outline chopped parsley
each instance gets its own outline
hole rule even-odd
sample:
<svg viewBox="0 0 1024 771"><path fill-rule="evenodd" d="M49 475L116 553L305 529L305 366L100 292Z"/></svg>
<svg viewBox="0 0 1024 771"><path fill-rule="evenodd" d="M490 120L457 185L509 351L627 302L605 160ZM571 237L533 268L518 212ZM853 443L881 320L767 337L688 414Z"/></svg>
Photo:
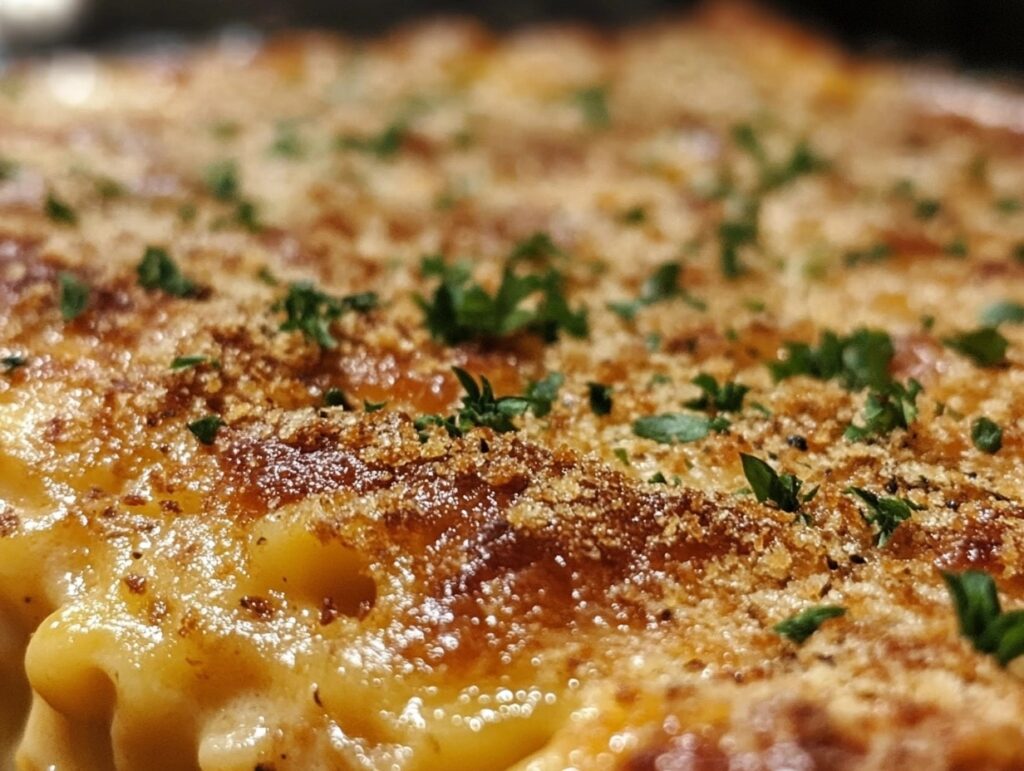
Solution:
<svg viewBox="0 0 1024 771"><path fill-rule="evenodd" d="M661 264L644 283L639 297L634 300L609 303L608 308L627 321L632 321L641 308L677 297L693 307L703 311L706 307L704 303L689 295L679 284L681 269L680 263L671 261Z"/></svg>
<svg viewBox="0 0 1024 771"><path fill-rule="evenodd" d="M330 325L348 311L363 313L376 307L378 303L377 295L371 292L355 294L337 298L317 290L311 282L297 282L290 284L286 296L272 306L273 311L284 311L286 319L279 327L279 331L300 331L308 339L316 343L323 349L334 349L338 343L330 333Z"/></svg>
<svg viewBox="0 0 1024 771"><path fill-rule="evenodd" d="M191 281L184 277L165 249L153 246L147 246L142 259L137 267L137 274L140 285L144 288L149 290L158 289L170 295L180 297L190 297L196 294L197 288Z"/></svg>
<svg viewBox="0 0 1024 771"><path fill-rule="evenodd" d="M588 397L591 410L594 414L600 416L607 415L611 412L613 405L612 386L603 384L598 382L588 382Z"/></svg>
<svg viewBox="0 0 1024 771"><path fill-rule="evenodd" d="M221 160L211 164L204 170L204 181L211 195L222 201L232 201L237 199L240 193L240 184L237 163L233 160Z"/></svg>
<svg viewBox="0 0 1024 771"><path fill-rule="evenodd" d="M213 443L219 430L224 424L222 419L216 415L208 415L188 423L188 428L192 434L196 437L199 442L205 445L209 445Z"/></svg>
<svg viewBox="0 0 1024 771"><path fill-rule="evenodd" d="M997 589L993 578L982 571L967 571L959 574L943 571L942 575L952 600L957 616L960 633L969 640L977 651L993 655L1002 667L1024 653L1024 610L1004 612L1001 607Z"/></svg>
<svg viewBox="0 0 1024 771"><path fill-rule="evenodd" d="M354 150L373 155L382 160L391 158L399 151L406 138L408 131L406 121L395 121L387 126L375 135L366 136L350 135L339 136L336 140L336 148L343 150Z"/></svg>
<svg viewBox="0 0 1024 771"><path fill-rule="evenodd" d="M703 393L698 398L685 402L684 406L693 409L707 411L737 412L741 410L745 396L749 390L749 387L733 381L726 381L720 385L714 377L706 373L700 373L691 382L700 388Z"/></svg>
<svg viewBox="0 0 1024 771"><path fill-rule="evenodd" d="M533 381L529 383L526 392L526 396L531 402L531 410L536 417L544 417L550 413L553 404L564 381L564 376L558 372L552 372L540 381Z"/></svg>
<svg viewBox="0 0 1024 771"><path fill-rule="evenodd" d="M351 411L352 407L345 393L339 388L335 387L331 387L324 393L323 400L324 406L331 407L340 407Z"/></svg>
<svg viewBox="0 0 1024 771"><path fill-rule="evenodd" d="M737 199L739 203L737 210L720 222L718 228L718 235L721 273L727 278L734 279L745 273L745 268L740 260L740 248L757 242L758 234L758 223L759 205L755 199Z"/></svg>
<svg viewBox="0 0 1024 771"><path fill-rule="evenodd" d="M216 365L216 360L203 355L188 355L177 357L171 361L170 368L173 371L178 371L195 368L207 364Z"/></svg>
<svg viewBox="0 0 1024 771"><path fill-rule="evenodd" d="M998 452L1002 446L1003 431L999 425L987 417L982 416L975 419L971 425L971 436L974 446L981 451L991 454Z"/></svg>
<svg viewBox="0 0 1024 771"><path fill-rule="evenodd" d="M994 201L993 205L996 210L1003 214L1012 214L1021 210L1024 206L1019 198L1011 196L1005 196Z"/></svg>
<svg viewBox="0 0 1024 771"><path fill-rule="evenodd" d="M863 249L853 250L846 253L843 258L844 264L848 267L853 267L864 264L872 264L884 261L892 255L892 248L887 244L883 243L879 243Z"/></svg>
<svg viewBox="0 0 1024 771"><path fill-rule="evenodd" d="M461 437L470 429L476 427L486 427L500 433L510 432L518 429L512 419L522 415L531 407L530 398L515 396L495 397L491 384L486 377L481 376L479 385L471 374L460 368L452 367L454 372L465 392L460 409L454 415L445 417L433 414L418 417L414 424L422 442L428 438L427 429L431 426L443 427L451 437Z"/></svg>
<svg viewBox="0 0 1024 771"><path fill-rule="evenodd" d="M637 205L629 208L620 214L619 219L623 224L632 225L637 225L642 224L647 221L647 212L645 207Z"/></svg>
<svg viewBox="0 0 1024 771"><path fill-rule="evenodd" d="M387 400L380 402L371 402L364 399L363 402L363 408L365 413L372 413L383 410L387 404Z"/></svg>
<svg viewBox="0 0 1024 771"><path fill-rule="evenodd" d="M252 201L246 200L240 200L236 206L234 218L236 222L250 232L257 233L263 230L263 225L259 218L259 214L258 207Z"/></svg>
<svg viewBox="0 0 1024 771"><path fill-rule="evenodd" d="M0 358L0 367L2 367L5 374L10 373L17 369L26 365L28 360L25 356L17 354L12 354Z"/></svg>
<svg viewBox="0 0 1024 771"><path fill-rule="evenodd" d="M768 364L775 382L797 375L805 375L822 380L838 378L847 389L856 390L866 387L881 389L890 384L889 365L894 354L894 349L889 335L883 331L860 329L850 335L841 337L830 331L823 332L817 347L798 342L785 342L786 358Z"/></svg>
<svg viewBox="0 0 1024 771"><path fill-rule="evenodd" d="M632 429L635 435L664 444L687 443L704 439L713 431L721 433L728 428L729 422L723 418L717 417L712 419L705 416L686 413L665 413L659 415L645 416L634 421Z"/></svg>
<svg viewBox="0 0 1024 771"><path fill-rule="evenodd" d="M923 510L923 507L907 499L895 497L881 497L865 489L851 486L845 491L860 499L868 508L869 514L862 516L866 523L877 528L875 535L875 546L884 547L890 540L897 527L912 516L912 512Z"/></svg>
<svg viewBox="0 0 1024 771"><path fill-rule="evenodd" d="M607 102L607 90L601 86L592 86L576 91L573 95L572 100L580 110L583 119L586 125L594 130L607 128L611 122L611 117Z"/></svg>
<svg viewBox="0 0 1024 771"><path fill-rule="evenodd" d="M928 220L933 218L938 214L942 207L939 200L932 198L919 198L914 203L914 207L913 211L915 218L922 220Z"/></svg>
<svg viewBox="0 0 1024 771"><path fill-rule="evenodd" d="M969 252L969 247L966 241L961 237L955 239L944 246L943 250L947 255L958 258L963 258L967 256Z"/></svg>
<svg viewBox="0 0 1024 771"><path fill-rule="evenodd" d="M555 244L548 233L539 230L516 244L508 257L508 261L514 265L522 261L533 261L542 263L553 258L563 258L567 256L565 252Z"/></svg>
<svg viewBox="0 0 1024 771"><path fill-rule="evenodd" d="M284 158L295 160L300 159L306 155L306 149L293 122L282 122L277 128L275 137L270 147L271 154Z"/></svg>
<svg viewBox="0 0 1024 771"><path fill-rule="evenodd" d="M983 367L993 367L1005 364L1008 341L994 326L984 326L975 330L958 334L943 340L946 345L972 360L977 365Z"/></svg>
<svg viewBox="0 0 1024 771"><path fill-rule="evenodd" d="M801 495L800 491L804 482L794 475L786 473L780 474L766 462L754 456L744 453L740 453L744 474L758 502L772 501L783 511L792 513L800 510L802 504L811 501L818 492L817 486L808 492Z"/></svg>
<svg viewBox="0 0 1024 771"><path fill-rule="evenodd" d="M90 290L87 284L72 273L67 271L63 271L58 274L58 280L60 293L59 302L62 318L66 321L72 321L81 315L87 307L90 295Z"/></svg>
<svg viewBox="0 0 1024 771"><path fill-rule="evenodd" d="M498 290L493 295L478 283L473 282L469 266L463 262L448 266L440 255L423 259L421 270L424 276L439 278L440 282L430 300L418 295L416 300L424 314L426 326L434 338L452 345L471 340L496 340L522 332L530 332L549 342L554 341L561 330L580 338L587 337L589 330L585 309L571 310L563 292L564 278L554 267L541 272L522 273L517 271L515 261L507 261ZM527 299L536 299L536 304L530 308L522 306Z"/></svg>
<svg viewBox="0 0 1024 771"><path fill-rule="evenodd" d="M78 216L72 207L58 197L53 192L49 192L46 197L44 204L44 210L46 215L51 221L62 224L75 225L78 221Z"/></svg>
<svg viewBox="0 0 1024 771"><path fill-rule="evenodd" d="M824 622L830 619L840 617L846 614L846 608L836 605L823 605L811 607L780 622L773 627L774 631L798 645L802 644L819 629Z"/></svg>
<svg viewBox="0 0 1024 771"><path fill-rule="evenodd" d="M994 303L983 310L980 319L983 325L994 327L1002 323L1024 324L1024 304L1007 300Z"/></svg>
<svg viewBox="0 0 1024 771"><path fill-rule="evenodd" d="M12 179L17 176L19 167L17 163L0 155L0 182L3 182Z"/></svg>
<svg viewBox="0 0 1024 771"><path fill-rule="evenodd" d="M883 436L898 428L906 429L917 418L918 412L916 399L922 389L921 384L911 378L905 386L894 381L881 388L872 388L868 395L862 415L864 423L862 427L852 424L844 431L844 437L853 441L861 441L873 436Z"/></svg>
<svg viewBox="0 0 1024 771"><path fill-rule="evenodd" d="M770 160L753 127L749 124L740 124L733 127L732 134L734 142L754 160L760 171L760 192L766 192L784 186L802 176L818 172L826 168L828 164L814 152L806 141L802 140L795 144L786 160L780 163L775 163Z"/></svg>

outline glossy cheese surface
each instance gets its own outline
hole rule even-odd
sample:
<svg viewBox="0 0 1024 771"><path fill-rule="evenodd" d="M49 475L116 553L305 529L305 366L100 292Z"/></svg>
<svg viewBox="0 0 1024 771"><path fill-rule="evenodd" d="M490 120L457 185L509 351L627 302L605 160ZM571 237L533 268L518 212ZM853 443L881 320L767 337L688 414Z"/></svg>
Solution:
<svg viewBox="0 0 1024 771"><path fill-rule="evenodd" d="M603 36L578 28L538 28L499 38L460 21L421 25L369 43L311 34L260 43L239 39L136 58L67 57L12 66L0 79L0 350L0 391L0 767L23 769L531 769L1018 769L1024 767L1024 658L1002 668L963 639L939 570L989 572L1007 609L1024 608L1024 326L1005 323L1006 363L984 368L945 344L997 301L1024 302L1024 210L1024 95L1000 85L902 65L861 61L779 21L724 5L695 17ZM531 334L449 345L432 338L415 298L437 284L420 270L423 255L470 260L475 281L494 292L508 253L539 232L553 241L569 304L588 308L589 336L546 342ZM866 442L844 439L846 426L861 422L867 393L803 375L775 382L768 367L793 342L865 328L891 336L891 377L921 382L917 421ZM488 377L498 395L517 394L554 371L565 380L548 414L515 417L516 432L416 430L416 417L457 410L462 393L451 367ZM686 410L701 372L751 389L727 429L696 441L666 445L634 434L638 417ZM740 276L723 276L721 228L736 202L715 189L754 190L763 171L736 126L751 126L770 165L781 166L802 141L822 162L760 192L756 242L739 246ZM334 349L280 328L286 285L300 280L336 296L375 291L380 306L333 321ZM739 454L752 453L820 488L800 517L754 499ZM850 485L908 499L919 507L880 548ZM150 246L162 247L198 290L185 298L140 286L137 266ZM631 320L607 307L640 296L649 277L665 262L678 262L683 294L639 307ZM822 603L846 607L799 647L772 630L780 620ZM61 317L61 275L89 286L88 305L72 321ZM972 443L971 422L982 415L1003 427L1002 449L990 455ZM588 383L611 385L614 404L605 416L590 408ZM224 424L206 446L187 424L213 414ZM341 389L350 406L324 407L328 390ZM208 364L172 369L181 356L207 356Z"/></svg>

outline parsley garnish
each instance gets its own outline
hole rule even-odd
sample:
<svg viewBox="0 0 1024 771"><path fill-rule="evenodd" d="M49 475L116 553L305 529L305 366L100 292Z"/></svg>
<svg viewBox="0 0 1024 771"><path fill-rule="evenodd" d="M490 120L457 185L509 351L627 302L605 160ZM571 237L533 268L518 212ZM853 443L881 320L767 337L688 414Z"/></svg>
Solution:
<svg viewBox="0 0 1024 771"><path fill-rule="evenodd" d="M1024 206L1019 198L1009 196L998 198L993 204L994 208L1001 213L1006 214L1011 214L1020 211Z"/></svg>
<svg viewBox="0 0 1024 771"><path fill-rule="evenodd" d="M323 402L325 406L332 407L342 407L347 410L351 410L352 407L345 393L339 388L331 387L324 393Z"/></svg>
<svg viewBox="0 0 1024 771"><path fill-rule="evenodd" d="M751 124L741 124L734 127L732 133L734 142L752 157L759 168L761 178L760 191L769 191L785 185L802 176L820 171L827 167L827 163L815 154L806 141L801 140L793 147L789 156L784 162L776 164L769 159Z"/></svg>
<svg viewBox="0 0 1024 771"><path fill-rule="evenodd" d="M630 208L622 212L619 217L620 221L624 224L631 225L636 225L643 224L647 219L647 213L645 207L637 205Z"/></svg>
<svg viewBox="0 0 1024 771"><path fill-rule="evenodd" d="M588 396L590 407L593 413L600 416L607 415L611 412L613 406L612 387L598 382L588 382Z"/></svg>
<svg viewBox="0 0 1024 771"><path fill-rule="evenodd" d="M937 215L941 209L941 203L937 199L929 198L918 198L914 204L914 217L921 220L927 220L931 219Z"/></svg>
<svg viewBox="0 0 1024 771"><path fill-rule="evenodd" d="M465 264L446 265L440 255L423 259L422 270L424 277L437 277L441 280L430 301L419 295L415 299L424 313L427 328L433 337L452 345L474 339L495 340L525 331L537 334L547 341L555 341L561 329L575 337L586 337L589 331L585 309L571 310L563 293L563 275L553 268L541 273L517 273L513 261L507 262L498 291L493 296L480 285L472 282L469 266ZM523 302L532 297L539 298L534 308L522 308Z"/></svg>
<svg viewBox="0 0 1024 771"><path fill-rule="evenodd" d="M786 473L780 474L766 462L754 456L744 453L740 453L744 474L758 502L772 501L784 512L798 512L803 503L809 502L818 492L817 486L801 496L800 491L804 482L794 475Z"/></svg>
<svg viewBox="0 0 1024 771"><path fill-rule="evenodd" d="M78 221L78 217L75 211L67 203L60 199L50 191L45 199L44 208L45 213L51 221L71 225L75 225Z"/></svg>
<svg viewBox="0 0 1024 771"><path fill-rule="evenodd" d="M168 294L179 297L186 297L195 296L196 288L194 284L183 276L178 268L165 249L149 245L145 250L144 255L137 268L137 274L140 285L146 289L159 289Z"/></svg>
<svg viewBox="0 0 1024 771"><path fill-rule="evenodd" d="M982 416L975 419L971 425L971 436L974 446L981 451L991 454L998 452L1002 446L1002 439L1003 433L1001 427L989 418Z"/></svg>
<svg viewBox="0 0 1024 771"><path fill-rule="evenodd" d="M699 310L703 310L707 307L703 302L692 297L678 285L682 266L677 262L666 262L659 266L655 271L644 283L639 297L634 300L609 303L608 308L625 320L629 321L633 320L640 309L663 301L678 297Z"/></svg>
<svg viewBox="0 0 1024 771"><path fill-rule="evenodd" d="M540 230L516 244L508 257L508 261L514 265L522 261L533 261L540 262L558 257L567 257L566 253L554 243L549 234Z"/></svg>
<svg viewBox="0 0 1024 771"><path fill-rule="evenodd" d="M235 211L235 221L247 230L254 233L258 233L263 229L263 225L259 218L258 207L252 202L248 200L242 200L237 203Z"/></svg>
<svg viewBox="0 0 1024 771"><path fill-rule="evenodd" d="M171 361L170 368L173 371L177 371L194 368L206 364L216 365L216 361L204 355L188 355L177 357Z"/></svg>
<svg viewBox="0 0 1024 771"><path fill-rule="evenodd" d="M58 276L60 295L59 302L62 316L65 321L72 321L82 314L88 305L90 291L89 286L72 273L63 270Z"/></svg>
<svg viewBox="0 0 1024 771"><path fill-rule="evenodd" d="M897 527L912 516L912 512L923 510L923 507L907 499L895 497L881 497L865 489L851 486L845 491L856 496L868 507L870 515L861 514L867 524L876 526L875 543L876 547L884 547L890 540Z"/></svg>
<svg viewBox="0 0 1024 771"><path fill-rule="evenodd" d="M422 441L426 441L428 435L425 430L431 426L443 427L451 437L461 437L467 431L474 427L486 427L500 433L515 431L517 428L512 419L522 415L530 408L532 402L529 398L514 396L495 397L490 383L486 377L481 376L479 385L471 374L460 368L454 366L452 369L466 393L462 401L462 405L455 415L446 417L432 414L418 417L414 424Z"/></svg>
<svg viewBox="0 0 1024 771"><path fill-rule="evenodd" d="M827 620L845 615L846 608L836 605L824 605L811 607L780 622L773 627L774 631L799 645L803 643L818 630L821 625Z"/></svg>
<svg viewBox="0 0 1024 771"><path fill-rule="evenodd" d="M706 373L700 373L691 382L702 390L701 397L685 402L684 406L693 409L705 411L712 410L727 412L736 412L741 410L744 398L748 391L749 387L733 381L727 381L720 385L714 377Z"/></svg>
<svg viewBox="0 0 1024 771"><path fill-rule="evenodd" d="M530 382L526 390L526 397L531 403L530 409L536 417L544 417L549 413L561 387L564 382L564 376L558 372L551 372L543 380Z"/></svg>
<svg viewBox="0 0 1024 771"><path fill-rule="evenodd" d="M635 435L664 444L683 443L698 441L707 437L711 431L722 432L728 428L729 422L720 416L712 419L705 416L686 413L664 413L664 414L642 417L633 422L633 431Z"/></svg>
<svg viewBox="0 0 1024 771"><path fill-rule="evenodd" d="M18 164L7 158L0 156L0 183L14 178L18 173Z"/></svg>
<svg viewBox="0 0 1024 771"><path fill-rule="evenodd" d="M338 343L330 333L330 325L347 311L366 312L376 307L378 300L377 295L371 292L356 294L337 298L319 291L309 282L297 282L290 285L286 296L272 306L273 311L285 311L286 319L278 328L282 331L301 331L306 338L318 344L322 349L334 349Z"/></svg>
<svg viewBox="0 0 1024 771"><path fill-rule="evenodd" d="M894 381L879 389L873 389L869 392L862 415L864 422L863 426L849 425L844 433L844 437L853 441L860 441L872 436L884 436L896 428L907 428L916 419L918 412L915 400L923 388L915 379L910 379L906 386Z"/></svg>
<svg viewBox="0 0 1024 771"><path fill-rule="evenodd" d="M368 136L359 136L349 135L338 137L335 144L338 149L353 150L359 151L374 155L382 160L392 157L400 150L408 132L407 126L404 121L396 121L386 127L376 135Z"/></svg>
<svg viewBox="0 0 1024 771"><path fill-rule="evenodd" d="M371 402L364 399L363 402L363 408L365 413L371 413L383 410L387 404L387 400L380 402Z"/></svg>
<svg viewBox="0 0 1024 771"><path fill-rule="evenodd" d="M1024 610L1004 612L1001 607L995 582L988 574L978 571L967 571L959 574L943 571L942 575L952 599L957 616L960 633L969 640L977 651L993 655L1001 666L1005 666L1011 661L1024 653Z"/></svg>
<svg viewBox="0 0 1024 771"><path fill-rule="evenodd" d="M984 326L973 331L961 333L943 340L946 345L971 359L977 366L988 367L998 366L1005 363L1008 340L993 326Z"/></svg>
<svg viewBox="0 0 1024 771"><path fill-rule="evenodd" d="M759 205L755 199L736 199L739 203L738 209L733 215L722 220L718 227L718 236L720 251L720 266L722 274L729 279L736 278L746 271L740 260L739 253L740 247L757 242L758 235L758 223Z"/></svg>
<svg viewBox="0 0 1024 771"><path fill-rule="evenodd" d="M0 364L3 368L4 373L7 374L27 364L27 359L25 356L17 354L13 354L0 358Z"/></svg>
<svg viewBox="0 0 1024 771"><path fill-rule="evenodd" d="M785 359L767 364L776 382L797 375L806 375L823 380L839 378L846 389L856 390L866 387L880 389L885 387L891 382L888 370L894 351L889 335L881 331L860 329L848 336L841 337L830 331L824 331L816 348L797 342L788 342L784 344L787 354Z"/></svg>
<svg viewBox="0 0 1024 771"><path fill-rule="evenodd" d="M1024 324L1024 304L1011 301L1002 301L993 304L984 309L981 315L981 321L983 325L994 327L1002 323L1020 324Z"/></svg>
<svg viewBox="0 0 1024 771"><path fill-rule="evenodd" d="M862 264L871 264L883 261L892 255L892 250L890 246L884 243L879 243L863 249L849 251L844 256L844 264L848 267L853 267Z"/></svg>
<svg viewBox="0 0 1024 771"><path fill-rule="evenodd" d="M209 165L204 172L204 181L210 193L216 198L223 201L234 201L240 193L240 186L238 168L235 160L222 160Z"/></svg>
<svg viewBox="0 0 1024 771"><path fill-rule="evenodd" d="M573 100L580 110L585 124L593 129L604 129L610 125L611 119L607 101L607 92L605 88L600 86L592 86L573 93Z"/></svg>
<svg viewBox="0 0 1024 771"><path fill-rule="evenodd" d="M270 152L274 155L290 159L301 159L305 154L305 148L294 124L290 122L284 122L278 125L275 137L270 147Z"/></svg>
<svg viewBox="0 0 1024 771"><path fill-rule="evenodd" d="M213 443L219 430L224 424L222 419L216 415L208 415L187 424L188 428L193 435L197 438L199 442L205 445L209 445Z"/></svg>

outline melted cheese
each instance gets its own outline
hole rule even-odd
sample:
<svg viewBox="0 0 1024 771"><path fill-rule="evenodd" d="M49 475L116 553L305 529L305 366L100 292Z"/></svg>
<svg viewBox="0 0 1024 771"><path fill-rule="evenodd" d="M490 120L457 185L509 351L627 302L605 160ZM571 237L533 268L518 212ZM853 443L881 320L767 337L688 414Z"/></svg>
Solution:
<svg viewBox="0 0 1024 771"><path fill-rule="evenodd" d="M995 300L1024 300L1024 265L1011 255L1024 236L1024 214L999 211L993 202L1024 190L1020 94L946 74L855 60L774 20L722 7L688 23L667 23L603 38L579 29L534 29L500 40L457 22L423 26L368 45L315 35L131 60L66 59L15 68L0 88L0 154L18 165L0 185L0 354L28 359L0 382L0 765L22 769L233 769L889 768L1012 769L1024 766L1022 681L962 641L937 569L984 569L995 575L1008 609L1024 603L1020 566L1024 535L1024 327L1007 326L1009 366L984 370L941 344ZM565 251L570 303L589 307L590 338L447 347L431 340L413 296L429 289L418 269L422 254L472 258L477 279L492 287L515 243L543 230ZM870 443L841 437L865 396L804 376L773 384L766 367L786 341L865 326L891 333L894 376L922 382L918 422ZM727 170L737 188L751 189L759 170L730 138L740 122L753 122L776 163L804 139L830 166L762 195L757 247L742 247L743 276L721 276L716 231L730 204L705 194ZM412 419L459 404L452 364L489 377L502 394L559 370L566 380L549 416L524 415L516 433L418 437ZM664 445L633 435L636 417L679 410L700 371L752 388L730 430L690 444ZM279 330L281 288L259 280L262 268L284 281L312 280L329 293L379 292L381 308L334 323L335 351ZM752 452L820 487L807 526L745 494L739 452ZM879 549L847 485L903 495L923 506ZM655 268L681 259L683 284L707 309L677 299L647 306L628 324L605 306L636 297ZM163 245L203 294L182 299L140 288L134 270L148 244ZM205 168L228 159L236 164L242 194L265 226L253 232L203 186ZM827 602L849 608L798 649L770 629L793 612ZM58 272L71 270L91 287L90 307L72 323L60 319ZM337 137L375 137L397 122L406 132L390 158L338 145ZM1003 450L988 456L971 446L970 420L984 413L1004 427ZM607 91L610 126L588 125L576 94L599 85ZM213 412L225 421L212 446L199 445L186 423ZM942 208L926 220L893 188L905 179ZM387 401L380 412L321 407L327 389L341 387L354 403ZM587 382L613 385L613 411L598 417L587 406ZM47 193L74 208L74 226L46 218ZM171 360L191 354L216 358L220 366L170 371ZM891 256L850 265L846 254L882 243ZM969 247L964 259L943 250L959 238Z"/></svg>

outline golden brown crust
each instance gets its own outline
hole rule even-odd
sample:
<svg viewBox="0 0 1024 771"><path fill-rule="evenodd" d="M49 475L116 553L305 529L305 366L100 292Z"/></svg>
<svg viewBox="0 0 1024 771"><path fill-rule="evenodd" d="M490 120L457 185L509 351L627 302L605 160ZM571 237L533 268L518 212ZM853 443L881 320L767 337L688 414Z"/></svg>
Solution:
<svg viewBox="0 0 1024 771"><path fill-rule="evenodd" d="M534 29L500 40L464 22L425 24L364 45L312 33L253 46L237 41L169 58L42 63L12 71L0 92L0 150L18 168L0 183L0 355L25 358L0 381L0 651L28 672L0 672L33 698L28 730L21 731L29 696L14 698L0 731L19 767L234 768L629 768L1014 769L1024 766L1024 683L962 640L938 570L981 569L995 576L1006 608L1024 606L1024 391L1022 326L1006 325L1008 364L983 369L942 343L996 300L1024 301L1023 215L997 202L1024 189L1017 91L850 56L801 30L743 7L716 5L689 22L666 22L604 38L578 28ZM493 290L509 250L541 231L571 257L561 262L571 305L589 307L590 338L544 344L532 335L448 346L431 338L413 296L431 289L418 268L422 254L472 257L476 278ZM784 344L862 327L887 330L894 346L890 375L922 383L917 422L865 443L842 438L867 395L805 376L773 383L767 368ZM717 230L733 204L706 191L725 172L740 190L756 184L757 169L730 136L742 122L754 122L773 159L804 138L830 165L762 195L757 248L742 248L743 276L722 276ZM486 377L505 395L558 370L566 379L549 415L517 417L518 432L416 433L415 417L456 409L461 393L452 365ZM692 443L667 445L633 435L637 417L682 410L701 371L752 389L729 429ZM331 351L280 327L284 283L301 279L336 295L375 290L380 307L336 321ZM753 453L821 488L800 520L745 493L739 453ZM848 485L907 498L922 507L879 548ZM707 306L675 299L645 307L628 323L605 306L632 298L665 260L680 260L682 286ZM135 268L149 244L164 246L198 290L181 298L140 287ZM251 228L204 186L204 168L233 158L244 199L256 204L263 227ZM779 620L818 603L848 608L799 647L771 630ZM374 137L397 120L407 132L390 155L336 147L336 137ZM57 286L64 271L90 286L89 307L73 321L62 320ZM990 456L971 444L970 421L983 413L1003 426L1003 449ZM606 88L611 124L588 126L575 95L596 85ZM199 444L186 424L211 413L225 421L211 445ZM614 386L609 415L590 411L587 382ZM73 207L74 225L46 216L48 193ZM352 409L322 406L330 388L343 390ZM217 361L171 371L175 356ZM941 202L928 217L914 209L924 196ZM273 148L291 130L292 150Z"/></svg>

